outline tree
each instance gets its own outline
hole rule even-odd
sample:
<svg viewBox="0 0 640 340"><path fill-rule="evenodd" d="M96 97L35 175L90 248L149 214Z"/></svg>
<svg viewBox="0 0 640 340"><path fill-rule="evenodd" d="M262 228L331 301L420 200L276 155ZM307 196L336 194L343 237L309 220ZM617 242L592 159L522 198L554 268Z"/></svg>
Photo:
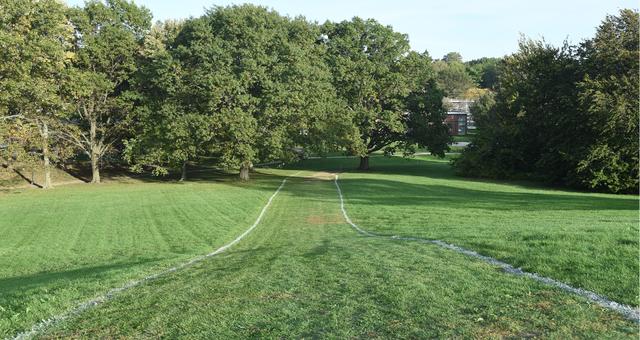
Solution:
<svg viewBox="0 0 640 340"><path fill-rule="evenodd" d="M323 28L324 42L328 48L327 61L333 74L333 82L340 98L346 106L349 114L348 121L354 131L358 131L356 135L352 134L347 147L350 152L361 157L359 169L366 171L369 167L369 154L381 150L391 154L400 148L410 154L415 145L425 146L434 153L443 155L448 137L443 122L442 93L437 87L431 58L427 54L409 53L407 36L393 31L391 27L382 25L371 19L365 20L355 18L341 23L326 23Z"/></svg>
<svg viewBox="0 0 640 340"><path fill-rule="evenodd" d="M432 65L432 61L427 52L421 54L411 51L403 61L403 71L406 76L411 90L405 100L406 135L403 143L405 147L405 153L409 153L413 150L411 146L415 145L426 148L433 154L443 158L451 138L449 135L447 126L444 122L446 115L446 110L443 104L444 92L437 84L436 75Z"/></svg>
<svg viewBox="0 0 640 340"><path fill-rule="evenodd" d="M186 52L182 49L175 50L175 41L183 26L181 22L168 21L154 25L150 34L145 37L142 65L138 73L136 85L142 98L137 109L133 124L135 132L134 136L126 141L125 156L135 171L142 171L143 167L151 167L153 175L166 175L169 168L181 168L181 182L187 179L187 163L206 154L214 132L211 128L210 116L196 109L193 105L192 89L190 69L187 65L180 62L180 54Z"/></svg>
<svg viewBox="0 0 640 340"><path fill-rule="evenodd" d="M444 90L446 96L455 98L461 96L470 88L474 86L474 82L467 70L466 66L461 61L462 59L459 53L455 52L451 52L444 57L443 60L439 60L434 63L433 67L436 73L437 81L440 88Z"/></svg>
<svg viewBox="0 0 640 340"><path fill-rule="evenodd" d="M494 89L497 82L499 67L502 58L489 58L483 57L483 58L472 60L465 63L467 71L478 86L483 89Z"/></svg>
<svg viewBox="0 0 640 340"><path fill-rule="evenodd" d="M578 84L580 92L579 98L582 110L587 115L586 120L591 128L589 135L591 142L585 148L576 169L576 176L580 184L590 188L618 192L637 192L639 183L638 153L639 147L638 125L640 105L638 98L640 93L639 64L640 54L639 49L638 12L626 8L616 16L607 16L598 29L595 38L583 42L580 53L585 73L584 79Z"/></svg>
<svg viewBox="0 0 640 340"><path fill-rule="evenodd" d="M199 18L187 20L173 39L166 40L167 48L149 58L149 64L143 71L142 93L146 99L146 106L137 119L139 128L136 138L129 141L127 152L129 159L139 165L152 165L157 172L165 171L165 166L207 155L216 158L217 165L227 168L240 168L240 178L247 181L253 163L277 160L290 160L298 156L295 148L300 146L315 149L326 149L337 143L326 124L337 123L341 111L337 109L335 92L331 84L329 71L323 60L324 46L318 42L319 28L301 18L290 19L261 7L245 5L226 7L215 7Z"/></svg>
<svg viewBox="0 0 640 340"><path fill-rule="evenodd" d="M249 171L255 161L291 160L297 157L295 147L313 139L309 135L317 131L318 122L331 113L334 107L335 97L330 80L330 74L322 59L323 47L317 43L320 33L317 27L300 18L291 20L265 8L249 5L226 7L215 7L202 19L210 31L208 35L199 36L192 44L205 44L215 51L215 68L217 76L214 82L218 94L211 102L214 106L213 126L218 132L214 138L214 152L218 155L220 164L227 167L240 167L240 178L246 181L249 177Z"/></svg>
<svg viewBox="0 0 640 340"><path fill-rule="evenodd" d="M5 134L0 141L4 155L2 162L11 167L13 161L26 161L33 158L34 152L40 153L45 174L43 188L51 188L51 163L63 156L65 148L58 138L57 129L59 119L65 115L65 103L62 98L62 87L70 55L68 50L72 32L65 15L65 7L57 1L50 0L36 1L27 0L13 1L1 0L0 5L0 46L0 120L3 125Z"/></svg>
<svg viewBox="0 0 640 340"><path fill-rule="evenodd" d="M449 64L454 63L463 63L462 56L459 52L448 52L442 59L443 61Z"/></svg>
<svg viewBox="0 0 640 340"><path fill-rule="evenodd" d="M637 192L639 172L638 168L639 72L638 12L623 9L618 16L608 16L599 28L595 38L585 41L576 52L576 48L565 43L562 47L554 47L539 41L522 40L517 53L507 57L501 65L495 96L490 94L480 99L473 108L478 131L473 143L454 164L457 170L464 175L488 177L523 178L542 180L550 183L608 192Z"/></svg>
<svg viewBox="0 0 640 340"><path fill-rule="evenodd" d="M580 113L577 107L575 82L581 77L573 48L566 44L559 49L543 42L522 39L518 52L505 58L496 92L494 106L488 106L489 99L485 98L475 109L474 115L478 132L474 142L475 146L464 151L462 158L470 157L458 162L458 169L465 174L492 177L526 177L540 179L553 183L565 182L571 167L574 144L571 140L584 133ZM470 159L477 160L477 163L466 161Z"/></svg>
<svg viewBox="0 0 640 340"><path fill-rule="evenodd" d="M116 143L120 142L132 111L133 99L131 89L131 78L137 70L143 39L150 26L151 14L146 8L137 6L132 2L124 0L108 0L104 2L92 0L85 3L84 8L73 8L70 12L70 18L75 31L73 70L70 74L69 85L66 90L70 100L75 106L74 115L68 120L66 136L91 159L92 183L100 183L100 164L104 155L112 149Z"/></svg>
<svg viewBox="0 0 640 340"><path fill-rule="evenodd" d="M326 23L323 28L325 43L328 49L327 60L333 74L333 83L340 97L346 105L351 116L351 123L358 131L358 138L349 146L349 151L361 157L359 169L368 170L369 155L403 139L405 132L403 99L409 94L410 89L402 71L401 61L404 55L410 51L406 35L395 32L388 26L384 26L371 19L365 20L355 18L350 21L344 21L340 23Z"/></svg>

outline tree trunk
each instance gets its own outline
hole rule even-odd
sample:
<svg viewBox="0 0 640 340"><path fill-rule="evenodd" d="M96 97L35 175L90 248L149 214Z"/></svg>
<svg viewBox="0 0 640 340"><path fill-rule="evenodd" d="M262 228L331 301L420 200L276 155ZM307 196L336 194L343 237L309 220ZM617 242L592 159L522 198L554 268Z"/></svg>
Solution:
<svg viewBox="0 0 640 340"><path fill-rule="evenodd" d="M182 165L182 170L181 175L180 182L186 181L187 179L187 161L184 161Z"/></svg>
<svg viewBox="0 0 640 340"><path fill-rule="evenodd" d="M91 159L92 175L92 179L91 183L101 183L100 174L99 163L100 153L98 149L96 134L97 130L97 123L94 117L90 121L90 141Z"/></svg>
<svg viewBox="0 0 640 340"><path fill-rule="evenodd" d="M360 157L360 163L358 169L361 170L369 170L369 156L363 156L365 157Z"/></svg>
<svg viewBox="0 0 640 340"><path fill-rule="evenodd" d="M43 147L43 154L44 176L44 182L42 188L44 189L48 189L52 188L51 177L50 161L49 150L49 135L48 126L45 122L42 127Z"/></svg>
<svg viewBox="0 0 640 340"><path fill-rule="evenodd" d="M249 163L243 163L240 168L240 179L244 181L248 181L250 178L249 172L251 167L251 164Z"/></svg>
<svg viewBox="0 0 640 340"><path fill-rule="evenodd" d="M97 153L92 150L91 162L92 172L92 179L91 183L100 183L101 181L100 177L99 160Z"/></svg>

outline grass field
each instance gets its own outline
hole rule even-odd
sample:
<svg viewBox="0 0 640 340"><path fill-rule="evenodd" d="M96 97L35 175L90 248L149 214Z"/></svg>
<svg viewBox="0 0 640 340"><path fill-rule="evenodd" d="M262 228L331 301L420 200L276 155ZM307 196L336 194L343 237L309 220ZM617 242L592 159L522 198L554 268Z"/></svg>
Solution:
<svg viewBox="0 0 640 340"><path fill-rule="evenodd" d="M638 306L639 299L638 252L638 196L591 194L546 189L525 184L518 185L486 181L475 181L453 176L447 161L422 157L417 159L379 158L370 173L347 173L342 176L341 182L349 207L351 218L368 229L382 234L409 236L444 240L505 261L518 267L558 279L575 286L591 290L623 303ZM348 159L331 159L322 161L308 160L304 162L304 167L320 169L351 169L354 162Z"/></svg>
<svg viewBox="0 0 640 340"><path fill-rule="evenodd" d="M186 184L153 182L114 183L100 186L75 185L44 192L31 190L0 195L0 234L9 236L0 239L0 337L9 336L48 316L60 313L113 287L221 246L247 229L285 175L304 169L302 176L289 181L255 230L226 253L125 292L114 299L50 329L45 337L283 337L558 337L638 337L638 325L583 299L527 279L506 274L493 266L432 245L361 237L343 220L331 174L320 171L351 171L358 161L351 159L306 160L286 170L265 170L246 185L222 175L198 179ZM445 240L633 306L638 306L638 197L575 193L513 184L465 180L451 176L447 162L428 158L408 159L375 157L369 173L347 172L340 179L350 217L365 229L392 235L406 235Z"/></svg>
<svg viewBox="0 0 640 340"><path fill-rule="evenodd" d="M79 185L61 186L51 191L23 190L0 195L0 258L0 338L31 325L41 319L60 312L113 286L166 267L173 263L204 253L233 239L252 222L266 199L279 184L279 180L270 176L256 176L256 180L250 184L239 184L224 175L185 184L142 182L104 184L99 186Z"/></svg>

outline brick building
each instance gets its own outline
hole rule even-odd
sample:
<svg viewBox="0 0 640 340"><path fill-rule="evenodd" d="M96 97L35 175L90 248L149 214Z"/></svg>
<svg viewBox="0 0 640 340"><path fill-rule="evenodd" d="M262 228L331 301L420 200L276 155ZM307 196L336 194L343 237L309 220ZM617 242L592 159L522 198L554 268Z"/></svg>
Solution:
<svg viewBox="0 0 640 340"><path fill-rule="evenodd" d="M470 111L470 106L475 101L464 99L444 98L444 104L447 111L445 122L449 127L449 135L465 135L475 129L475 123Z"/></svg>

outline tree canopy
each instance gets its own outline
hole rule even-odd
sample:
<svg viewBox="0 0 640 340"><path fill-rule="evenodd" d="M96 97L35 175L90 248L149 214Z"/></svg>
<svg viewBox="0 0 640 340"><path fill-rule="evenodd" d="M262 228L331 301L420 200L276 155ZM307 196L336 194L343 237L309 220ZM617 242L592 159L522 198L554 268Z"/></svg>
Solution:
<svg viewBox="0 0 640 340"><path fill-rule="evenodd" d="M560 47L551 46L541 41L523 40L517 53L507 57L501 65L495 94L478 101L473 110L478 131L473 143L455 163L459 172L466 175L503 178L529 178L559 184L610 192L638 192L638 144L639 96L638 12L623 9L618 16L608 16L599 28L595 37L578 46L564 45Z"/></svg>
<svg viewBox="0 0 640 340"><path fill-rule="evenodd" d="M475 98L474 113L479 133L472 144L454 164L460 173L475 176L542 179L548 182L612 192L628 192L638 185L638 12L627 9L605 19L594 37L577 46L550 46L543 41L521 40L519 52L504 58L482 58L465 62L459 52L450 52L438 60L411 50L407 36L372 19L355 18L340 22L313 23L302 17L287 17L267 8L251 5L213 7L200 17L151 24L151 12L129 0L88 0L83 7L69 7L56 0L0 0L0 169L18 172L25 167L42 167L45 171L44 187L51 187L51 167L69 165L90 171L93 183L101 182L101 169L109 167L161 175L180 172L186 181L189 167L206 160L207 166L236 171L246 181L254 164L294 161L312 154L339 152L360 157L360 169L367 170L371 153L410 155L420 148L443 157L449 142L443 97Z"/></svg>
<svg viewBox="0 0 640 340"><path fill-rule="evenodd" d="M327 23L323 26L324 40L327 47L327 62L333 74L333 83L340 98L346 105L354 129L358 131L358 136L349 147L352 153L361 156L360 170L369 168L368 157L373 152L386 149L392 151L399 147L425 143L427 139L407 132L410 120L415 126L427 126L427 121L438 126L443 126L442 94L434 85L430 65L431 60L427 55L409 54L409 44L406 35L396 32L390 27L381 25L373 19L366 20L355 18L350 21L345 21L338 23ZM439 96L435 101L435 112L434 105L414 106L419 112L408 111L407 100L410 94L428 89L436 90L433 94ZM446 146L446 131L437 128L430 130L421 130L426 133L442 133L425 145L441 154ZM409 63L421 63L417 75L408 71L417 71ZM440 144L433 141L445 141ZM426 74L430 77L420 76Z"/></svg>

